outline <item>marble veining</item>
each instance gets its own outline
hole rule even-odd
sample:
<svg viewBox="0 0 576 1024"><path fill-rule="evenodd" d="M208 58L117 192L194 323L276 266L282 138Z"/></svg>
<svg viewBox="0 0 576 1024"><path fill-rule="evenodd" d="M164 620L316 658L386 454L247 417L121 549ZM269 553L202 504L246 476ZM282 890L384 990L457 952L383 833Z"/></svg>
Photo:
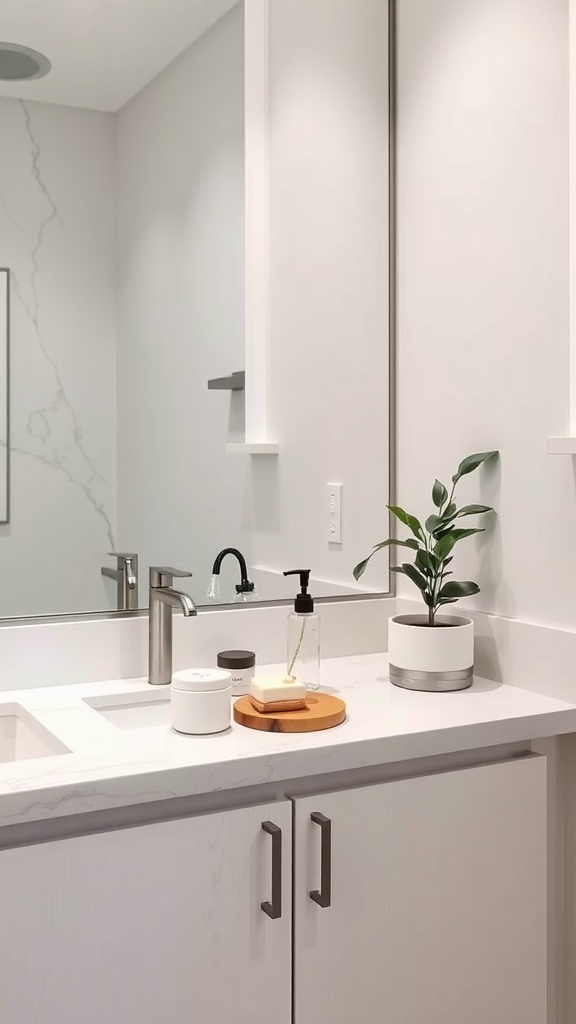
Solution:
<svg viewBox="0 0 576 1024"><path fill-rule="evenodd" d="M115 548L117 473L116 384L117 350L115 178L115 136L113 115L0 97L0 266L10 270L11 523L0 529L0 566L16 582L9 593L0 589L0 616L54 613L113 607L116 593L99 575L105 552Z"/></svg>
<svg viewBox="0 0 576 1024"><path fill-rule="evenodd" d="M58 365L43 340L41 328L41 306L38 285L40 270L40 256L48 229L56 222L62 223L62 218L42 175L40 146L34 134L31 114L25 102L20 100L26 134L29 141L32 179L45 202L46 212L37 223L30 256L31 270L28 279L30 301L27 297L16 273L12 270L11 277L13 288L33 328L39 349L52 370L56 391L46 405L30 412L26 429L32 441L40 443L41 451L15 445L10 447L14 453L30 456L57 470L64 472L72 485L79 487L104 523L109 543L114 549L114 529L103 500L98 497L95 485L104 478L87 451L77 413L67 394ZM75 451L71 453L69 444L61 442L62 435L72 437ZM2 204L4 212L9 212L4 200ZM10 217L11 223L18 223L14 218ZM25 229L19 224L21 230L28 235Z"/></svg>
<svg viewBox="0 0 576 1024"><path fill-rule="evenodd" d="M150 697L151 689L144 680L113 681L3 693L3 702L20 704L72 752L47 758L0 765L0 823L5 825L189 796L193 796L392 763L576 731L576 706L544 695L479 679L471 690L453 694L422 694L396 689L388 681L385 654L327 660L322 667L331 689L347 702L348 718L343 725L329 732L285 735L254 732L234 724L228 732L217 736L189 737L176 734L167 725L125 732L101 716L87 701L96 698ZM169 699L169 690L154 691L154 698ZM278 670L282 666L263 666L258 670L264 674Z"/></svg>

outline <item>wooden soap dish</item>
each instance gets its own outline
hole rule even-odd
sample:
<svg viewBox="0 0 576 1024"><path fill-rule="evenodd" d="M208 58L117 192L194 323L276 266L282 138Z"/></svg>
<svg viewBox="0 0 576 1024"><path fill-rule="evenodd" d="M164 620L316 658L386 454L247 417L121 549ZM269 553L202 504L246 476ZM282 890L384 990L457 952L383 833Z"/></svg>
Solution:
<svg viewBox="0 0 576 1024"><path fill-rule="evenodd" d="M268 713L260 713L252 705L248 696L243 696L235 703L233 711L235 722L248 728L264 731L290 733L303 733L331 729L343 723L346 717L346 705L341 699L322 692L308 691L306 696L307 706L306 710Z"/></svg>

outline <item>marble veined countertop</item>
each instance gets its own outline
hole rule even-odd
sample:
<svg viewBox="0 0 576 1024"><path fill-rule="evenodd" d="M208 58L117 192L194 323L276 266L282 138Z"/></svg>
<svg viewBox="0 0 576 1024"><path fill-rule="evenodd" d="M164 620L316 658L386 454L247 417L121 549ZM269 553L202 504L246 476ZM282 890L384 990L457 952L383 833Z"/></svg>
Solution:
<svg viewBox="0 0 576 1024"><path fill-rule="evenodd" d="M471 690L442 694L418 693L394 688L388 681L386 655L378 654L323 661L323 689L341 696L347 703L347 722L330 731L305 734L278 734L252 731L235 724L225 733L207 737L186 737L171 731L167 708L165 725L124 729L101 715L88 701L111 706L131 698L145 702L169 701L169 688L150 687L144 680L128 680L11 691L0 694L0 716L4 705L19 705L71 752L54 756L0 763L0 826L156 801L207 794L287 780L291 780L563 734L576 731L576 706L544 695L477 678ZM259 667L260 674L283 671L279 666Z"/></svg>

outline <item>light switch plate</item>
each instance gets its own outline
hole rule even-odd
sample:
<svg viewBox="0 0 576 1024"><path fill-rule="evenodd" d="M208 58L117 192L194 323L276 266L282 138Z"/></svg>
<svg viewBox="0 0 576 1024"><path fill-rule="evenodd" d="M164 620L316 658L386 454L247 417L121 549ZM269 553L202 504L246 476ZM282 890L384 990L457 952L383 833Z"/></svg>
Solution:
<svg viewBox="0 0 576 1024"><path fill-rule="evenodd" d="M327 483L328 505L328 544L342 544L342 483Z"/></svg>

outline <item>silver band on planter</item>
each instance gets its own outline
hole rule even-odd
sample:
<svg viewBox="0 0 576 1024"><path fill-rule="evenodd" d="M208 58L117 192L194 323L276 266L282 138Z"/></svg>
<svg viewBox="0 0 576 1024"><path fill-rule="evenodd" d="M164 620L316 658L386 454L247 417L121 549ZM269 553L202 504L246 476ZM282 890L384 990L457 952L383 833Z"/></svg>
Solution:
<svg viewBox="0 0 576 1024"><path fill-rule="evenodd" d="M389 668L390 682L399 687L413 690L438 692L443 691L454 691L469 688L473 682L473 665L466 669L449 672L434 672L416 671L400 668L391 664Z"/></svg>

